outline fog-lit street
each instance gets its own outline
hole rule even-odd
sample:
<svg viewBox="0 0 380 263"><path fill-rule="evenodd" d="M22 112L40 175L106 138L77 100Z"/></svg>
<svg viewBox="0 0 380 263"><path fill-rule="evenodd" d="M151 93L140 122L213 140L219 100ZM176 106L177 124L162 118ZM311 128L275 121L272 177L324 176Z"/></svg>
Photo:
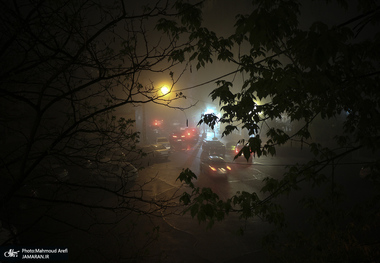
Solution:
<svg viewBox="0 0 380 263"><path fill-rule="evenodd" d="M166 262L234 262L241 257L261 257L260 244L260 238L270 226L258 219L247 222L240 221L235 214L227 217L225 221L215 224L211 230L206 230L206 223L198 224L197 219L192 219L189 213L184 215L170 214L155 220L160 226L160 239L154 246L157 253L163 253L167 254ZM181 185L176 179L183 168L189 168L199 177L194 181L195 187L209 187L223 199L227 199L238 191L259 191L264 177L269 170L260 168L259 163L251 165L245 163L239 164L232 164L233 154L226 155L226 160L231 159L233 172L227 178L219 177L212 177L200 173L199 169L201 149L201 141L185 150L176 151L172 153L169 161L155 164L147 168L141 173L140 180L143 180L150 176L155 176L155 182L147 186L152 188L147 191L156 199L168 197L178 190ZM238 234L240 226L244 229L244 236ZM188 188L181 188L180 191L187 190L192 191ZM169 210L164 212L168 214Z"/></svg>
<svg viewBox="0 0 380 263"><path fill-rule="evenodd" d="M197 219L192 219L189 213L183 215L170 214L170 211L165 211L163 218L156 218L155 223L160 226L160 239L152 246L154 253L164 253L165 262L252 262L252 259L257 259L257 262L266 262L266 257L261 248L261 237L271 229L270 225L257 218L248 221L240 220L236 214L229 215L224 221L216 223L211 230L206 230L206 223L198 224ZM295 155L292 151L287 158L282 154L276 157L269 157L255 158L252 164L243 163L237 164L232 162L233 154L226 155L225 159L230 160L233 171L227 178L210 177L199 172L199 168L201 148L201 141L184 151L174 151L168 161L155 164L144 170L141 174L140 181L155 176L154 183L148 185L147 192L155 199L167 197L174 194L181 185L176 179L183 168L189 168L199 177L194 182L196 187L209 187L223 199L227 199L239 191L256 192L261 198L265 197L259 192L263 184L262 180L266 177L280 178L287 164L305 161L309 155L298 148ZM284 205L285 214L290 219L289 226L298 229L308 228L302 206L298 202L300 197L296 193L289 197L284 196L280 202ZM358 177L356 171L361 167L357 166L351 166L351 172L347 173L345 177L353 205L358 196L363 196L364 189L368 189L369 185ZM239 235L238 231L241 226L244 230L244 235ZM355 187L358 183L360 183L359 188ZM310 191L321 191L315 189ZM187 188L179 190L181 192Z"/></svg>
<svg viewBox="0 0 380 263"><path fill-rule="evenodd" d="M97 210L90 207L117 207L119 201L112 195L90 189L71 192L66 197L74 202L78 200L85 201L91 206L86 208L68 203L54 206L50 212L57 219L46 217L36 224L27 235L21 235L25 244L43 244L70 247L70 260L80 262L97 262L123 259L130 261L130 255L139 251L144 257L144 262L156 262L160 259L166 262L252 262L252 257L261 262L266 262L265 252L261 248L261 238L272 230L273 226L259 218L241 220L237 214L230 214L221 222L216 222L212 229L207 229L206 223L199 224L196 218L192 218L190 213L181 214L184 208L178 204L178 197L185 191L191 194L191 189L180 182L177 178L183 169L189 168L198 176L193 181L195 187L212 189L222 200L226 200L238 192L256 192L260 198L266 198L260 190L263 185L263 179L267 177L278 179L283 175L286 165L307 160L308 154L297 148L292 151L289 149L279 152L277 156L254 158L252 163L233 161L234 152L226 152L225 159L231 168L231 173L226 176L213 176L200 171L201 156L203 139L212 139L213 133L208 133L205 137L181 147L173 147L169 159L155 162L139 171L138 178L127 194L146 200L152 200L152 203L137 202L129 204L130 209L117 211L104 209ZM302 208L298 202L300 197L295 191L290 197L283 196L280 201L289 220L289 226L296 229L308 228ZM370 186L359 177L356 171L361 167L353 165L345 174L345 181L350 190L350 201L357 201ZM159 207L160 200L173 200L163 209ZM82 170L74 171L74 178L80 178ZM145 210L151 216L146 216L140 212ZM19 220L31 221L27 216ZM138 208L139 214L134 213L133 208ZM221 138L225 144L228 138ZM319 192L318 188L310 191Z"/></svg>
<svg viewBox="0 0 380 263"><path fill-rule="evenodd" d="M237 262L251 262L252 258L257 258L261 262L265 262L264 254L261 250L261 237L271 229L270 225L257 218L248 221L240 220L236 214L229 215L223 222L217 222L210 231L206 229L206 223L198 224L197 219L191 217L189 213L184 215L170 214L170 211L164 211L166 215L154 221L160 226L160 237L158 242L153 246L156 253L164 253L167 257L166 262ZM155 176L154 183L147 185L146 193L150 194L154 199L167 198L174 194L182 186L176 179L183 168L189 168L199 177L193 182L197 188L209 187L222 199L227 199L239 191L256 192L260 195L260 190L263 184L262 180L268 176L279 177L284 170L286 160L291 161L292 158L269 157L255 158L253 164L244 162L237 163L233 162L234 153L227 153L225 159L231 164L232 172L226 177L214 177L200 173L200 160L202 139L185 150L173 151L169 161L154 164L141 172L139 180L143 181ZM244 231L244 235L238 234L241 227ZM181 188L179 193L185 190L192 191L188 188Z"/></svg>
<svg viewBox="0 0 380 263"><path fill-rule="evenodd" d="M213 263L256 262L265 263L380 262L380 102L379 1L310 1L150 0L72 1L16 0L1 2L0 134L0 262L41 259L98 263L202 262Z"/></svg>

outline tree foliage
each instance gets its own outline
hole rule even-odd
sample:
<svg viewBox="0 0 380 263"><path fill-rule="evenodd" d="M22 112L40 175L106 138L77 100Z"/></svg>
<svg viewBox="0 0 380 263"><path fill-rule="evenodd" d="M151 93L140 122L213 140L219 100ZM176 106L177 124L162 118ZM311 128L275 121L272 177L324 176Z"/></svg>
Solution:
<svg viewBox="0 0 380 263"><path fill-rule="evenodd" d="M311 231L294 233L287 239L270 239L274 255L288 262L298 262L355 261L378 261L378 238L373 239L367 230L379 233L378 224L373 220L379 216L379 180L380 112L379 29L380 7L376 1L314 1L259 1L252 1L252 11L236 17L234 34L226 38L218 37L215 33L204 30L191 36L200 38L198 46L189 58L197 60L199 68L214 60L223 60L238 66L237 72L244 76L242 83L221 79L216 82L216 88L210 93L211 99L219 101L221 114L220 120L214 115L204 115L199 123L207 123L213 128L218 122L224 127L223 136L228 136L238 129L246 130L250 138L246 138L246 147L264 155L275 155L277 150L296 143L306 151L310 150L313 156L308 163L291 165L279 180L272 178L265 179L262 191L268 196L261 200L253 193L239 193L225 202L233 207L223 210L226 215L232 210L240 213L243 218L260 217L281 227L285 225L278 201L285 194L290 195L294 192L304 190L300 206L310 209ZM366 174L371 185L367 193L369 199L359 201L354 210L343 206L352 201L342 197L346 193L338 185L346 180L341 178L347 171L359 179L359 170L350 170L349 166L356 162L363 166L368 166ZM187 201L192 215L210 224L220 210L221 205L214 203L214 212L208 212L213 218L198 216L203 211L198 208L205 199L203 191L196 190L196 198ZM316 19L308 14L310 6L332 8L333 22ZM311 188L321 193L315 196L307 191ZM356 217L365 210L366 217ZM253 135L259 135L261 141L253 139ZM343 158L350 163L345 166L342 162ZM345 12L346 16L337 15ZM203 39L206 32L207 41Z"/></svg>
<svg viewBox="0 0 380 263"><path fill-rule="evenodd" d="M162 202L147 200L141 195L144 182L136 189L132 190L130 185L122 185L118 191L91 182L82 180L82 176L88 172L85 168L89 164L98 167L104 158L116 153L122 155L123 160L135 164L144 157L144 153L135 145L140 141L140 133L136 130L135 111L140 104L153 103L170 106L171 101L163 97L155 83L147 80L157 74L171 79L173 87L186 67L177 67L176 75L172 71L181 59L182 49L188 50L192 47L186 32L197 28L200 23L199 3L190 4L180 1L155 1L141 9L136 7L141 4L124 1L26 1L1 1L0 35L1 39L0 56L1 60L0 77L1 147L0 151L1 201L0 219L3 225L15 225L21 235L45 222L59 222L65 227L90 232L92 225L79 226L62 217L64 210L70 219L77 209L83 209L79 214L93 215L94 224L102 223L95 214L110 211L115 213L123 211L125 217L130 214L153 214L161 207L168 205L168 200ZM68 169L70 180L61 181L49 171L57 166ZM39 206L30 215L24 210L18 210L27 203ZM114 203L98 203L95 199L102 196L118 200ZM178 31L166 18L177 18ZM141 209L141 205L147 203L153 205L147 210ZM47 184L46 179L52 176L53 184ZM184 97L180 93L174 100ZM44 196L45 190L51 194ZM95 191L94 197L88 196ZM131 222L131 230L135 222Z"/></svg>

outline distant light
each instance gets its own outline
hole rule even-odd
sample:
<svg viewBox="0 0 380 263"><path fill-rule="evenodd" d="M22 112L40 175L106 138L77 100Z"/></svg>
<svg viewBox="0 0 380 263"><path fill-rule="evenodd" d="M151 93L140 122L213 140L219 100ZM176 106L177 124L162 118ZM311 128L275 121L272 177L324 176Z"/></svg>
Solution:
<svg viewBox="0 0 380 263"><path fill-rule="evenodd" d="M169 93L170 91L170 90L167 86L163 86L162 88L161 86L161 91L163 95L165 95Z"/></svg>
<svg viewBox="0 0 380 263"><path fill-rule="evenodd" d="M207 108L206 112L203 114L210 114L214 113L214 110L210 108Z"/></svg>
<svg viewBox="0 0 380 263"><path fill-rule="evenodd" d="M154 120L153 125L156 126L161 126L163 124L163 120Z"/></svg>
<svg viewBox="0 0 380 263"><path fill-rule="evenodd" d="M221 116L220 112L215 113L217 112L215 110L211 108L207 108L204 114L213 114L217 116L219 119Z"/></svg>

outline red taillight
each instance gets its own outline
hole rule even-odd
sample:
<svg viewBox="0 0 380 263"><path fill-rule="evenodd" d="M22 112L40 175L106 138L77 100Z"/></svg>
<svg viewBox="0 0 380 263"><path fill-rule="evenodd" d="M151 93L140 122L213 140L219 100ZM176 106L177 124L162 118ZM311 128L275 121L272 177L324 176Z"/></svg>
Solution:
<svg viewBox="0 0 380 263"><path fill-rule="evenodd" d="M231 171L231 167L227 166L225 167L230 171Z"/></svg>
<svg viewBox="0 0 380 263"><path fill-rule="evenodd" d="M189 133L186 135L190 136L192 134Z"/></svg>
<svg viewBox="0 0 380 263"><path fill-rule="evenodd" d="M184 135L180 136L183 138L186 136Z"/></svg>
<svg viewBox="0 0 380 263"><path fill-rule="evenodd" d="M177 138L177 136L175 135L173 135L173 138Z"/></svg>
<svg viewBox="0 0 380 263"><path fill-rule="evenodd" d="M235 150L235 153L238 153L239 151L237 147Z"/></svg>

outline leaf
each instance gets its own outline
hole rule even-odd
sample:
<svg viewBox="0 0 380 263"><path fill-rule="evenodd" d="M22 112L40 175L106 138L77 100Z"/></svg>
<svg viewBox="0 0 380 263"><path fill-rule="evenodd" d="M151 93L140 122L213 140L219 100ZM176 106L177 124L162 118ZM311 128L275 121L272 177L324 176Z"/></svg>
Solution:
<svg viewBox="0 0 380 263"><path fill-rule="evenodd" d="M193 179L197 179L197 176L188 168L184 169L182 169L182 171L178 177L177 177L176 181L179 180L182 182L183 182L189 186L194 189L194 184L192 182Z"/></svg>
<svg viewBox="0 0 380 263"><path fill-rule="evenodd" d="M249 147L245 146L242 150L243 150L243 154L246 160L248 161L251 156L251 152Z"/></svg>
<svg viewBox="0 0 380 263"><path fill-rule="evenodd" d="M192 218L193 218L198 214L199 210L199 204L196 203L192 205L190 210Z"/></svg>
<svg viewBox="0 0 380 263"><path fill-rule="evenodd" d="M218 98L220 99L219 105L221 105L223 103L230 103L234 101L235 97L230 90L231 86L232 88L232 84L231 82L227 82L223 80L222 81L218 81L217 83L220 87L215 89L210 93L212 100L216 100L214 99Z"/></svg>
<svg viewBox="0 0 380 263"><path fill-rule="evenodd" d="M187 205L191 202L191 198L190 194L189 194L186 192L184 192L181 196L179 200L179 201L185 205Z"/></svg>

